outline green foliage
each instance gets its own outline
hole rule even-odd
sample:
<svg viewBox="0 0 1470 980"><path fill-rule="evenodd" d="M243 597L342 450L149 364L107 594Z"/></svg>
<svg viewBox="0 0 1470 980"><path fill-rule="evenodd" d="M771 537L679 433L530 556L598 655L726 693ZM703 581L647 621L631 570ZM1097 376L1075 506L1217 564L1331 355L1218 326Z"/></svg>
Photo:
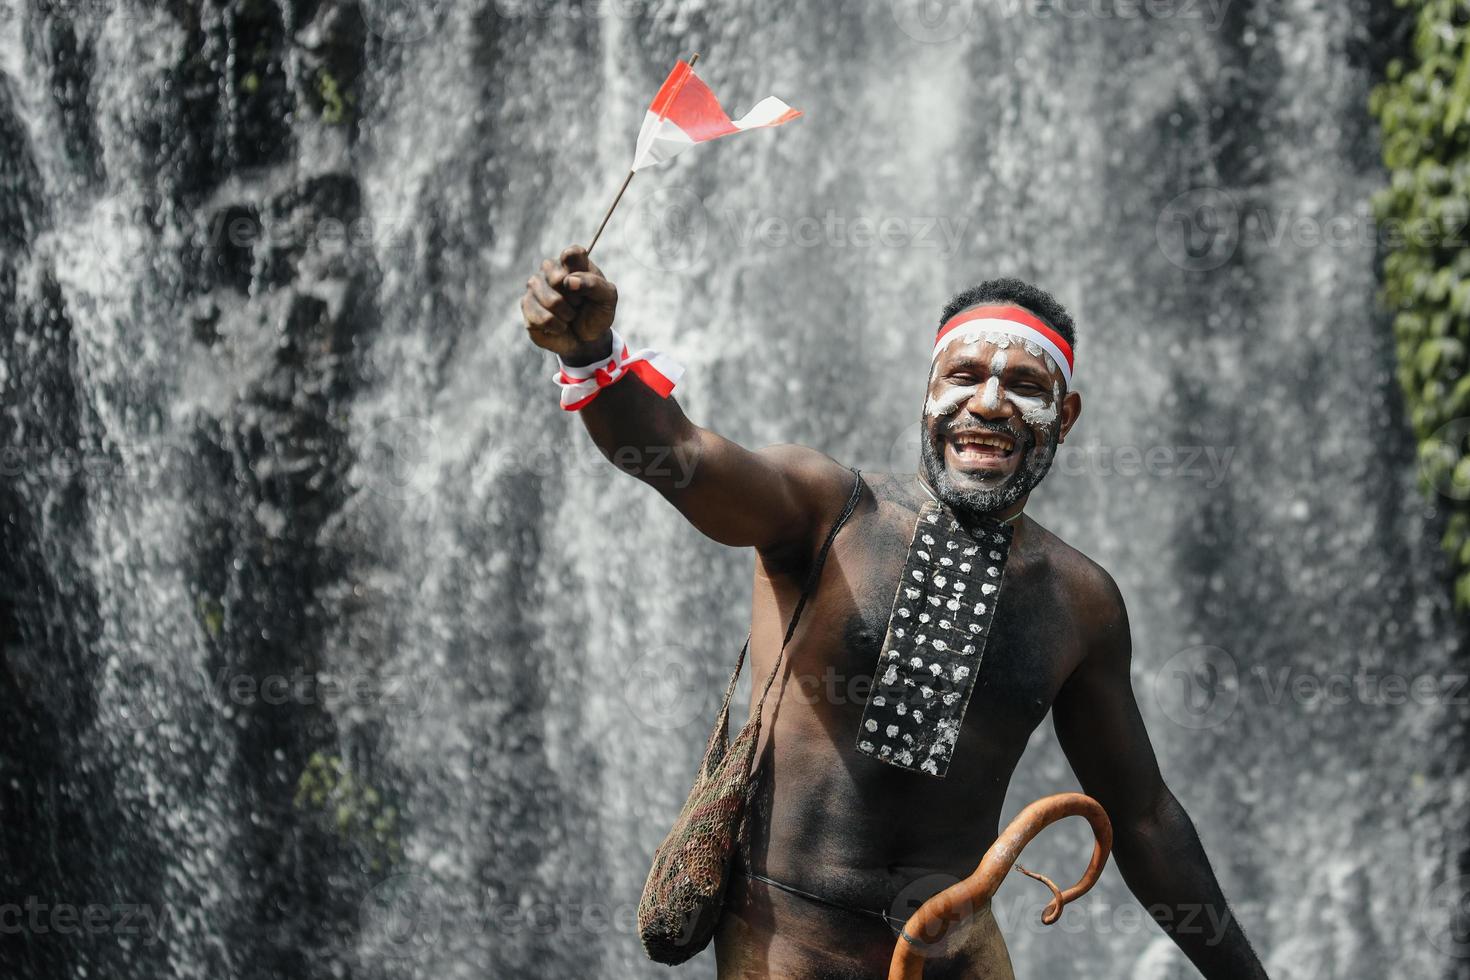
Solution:
<svg viewBox="0 0 1470 980"><path fill-rule="evenodd" d="M1417 439L1423 484L1450 511L1443 544L1455 565L1457 606L1470 609L1470 438L1470 380L1466 371L1470 340L1470 73L1470 0L1395 0L1417 18L1411 58L1390 63L1386 80L1370 96L1370 109L1382 125L1382 156L1391 176L1389 185L1374 196L1374 208L1388 248L1384 263L1383 300L1395 312L1394 329L1399 377Z"/></svg>
<svg viewBox="0 0 1470 980"><path fill-rule="evenodd" d="M381 873L398 864L403 855L396 807L386 802L378 790L352 773L338 756L326 756L319 752L312 755L298 780L294 803L298 810L312 812L333 833L360 853L368 870Z"/></svg>
<svg viewBox="0 0 1470 980"><path fill-rule="evenodd" d="M196 601L196 610L211 640L219 640L222 631L224 620L224 609L218 600L208 595L200 595Z"/></svg>
<svg viewBox="0 0 1470 980"><path fill-rule="evenodd" d="M321 69L318 74L317 93L321 101L321 120L328 125L340 125L349 120L349 111L352 97L344 95L335 77L325 69Z"/></svg>

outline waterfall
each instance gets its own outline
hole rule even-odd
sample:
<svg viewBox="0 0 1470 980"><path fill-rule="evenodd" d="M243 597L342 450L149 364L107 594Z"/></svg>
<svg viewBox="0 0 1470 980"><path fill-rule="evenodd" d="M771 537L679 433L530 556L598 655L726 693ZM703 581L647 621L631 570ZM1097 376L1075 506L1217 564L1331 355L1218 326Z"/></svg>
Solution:
<svg viewBox="0 0 1470 980"><path fill-rule="evenodd" d="M735 113L773 92L806 112L796 124L697 149L636 178L595 255L620 288L623 332L689 368L678 397L691 417L749 446L797 441L869 470L912 469L931 329L948 296L985 277L1018 274L1054 292L1079 321L1077 381L1086 409L1031 512L1114 574L1130 607L1136 691L1166 778L1195 821L1228 896L1276 978L1398 980L1464 976L1465 936L1453 927L1466 895L1463 646L1397 386L1388 318L1375 302L1377 237L1366 202L1383 180L1366 94L1404 35L1387 0L879 0L847 5L655 0L0 0L0 452L4 452L0 768L0 885L33 924L0 952L6 975L30 977L664 977L641 953L631 921L650 855L683 800L747 619L752 558L701 539L658 495L610 468L556 400L548 357L525 340L516 303L536 260L590 234L624 174L645 104L677 56L701 52L700 73ZM1101 887L1048 931L1036 923L1046 895L1017 878L996 901L1020 977L1158 978L1193 975L1110 868ZM1022 762L1005 811L1076 785L1046 723ZM1063 825L1039 842L1026 864L1066 879L1086 856L1084 831ZM681 975L713 977L711 954ZM1397 697L1384 678L1421 686Z"/></svg>

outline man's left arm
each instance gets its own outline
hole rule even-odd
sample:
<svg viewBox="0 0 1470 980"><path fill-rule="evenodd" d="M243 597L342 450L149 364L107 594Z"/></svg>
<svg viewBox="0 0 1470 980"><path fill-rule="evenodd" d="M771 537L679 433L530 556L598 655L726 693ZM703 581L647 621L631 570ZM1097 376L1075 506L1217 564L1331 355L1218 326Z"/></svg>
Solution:
<svg viewBox="0 0 1470 980"><path fill-rule="evenodd" d="M1082 613L1089 635L1089 651L1058 694L1053 707L1055 728L1061 745L1085 792L1103 805L1114 827L1114 858L1130 890L1208 980L1264 980L1266 974L1228 905L1190 819L1164 782L1133 692L1130 677L1131 641L1124 602L1113 580L1099 570L1103 582L1083 601Z"/></svg>

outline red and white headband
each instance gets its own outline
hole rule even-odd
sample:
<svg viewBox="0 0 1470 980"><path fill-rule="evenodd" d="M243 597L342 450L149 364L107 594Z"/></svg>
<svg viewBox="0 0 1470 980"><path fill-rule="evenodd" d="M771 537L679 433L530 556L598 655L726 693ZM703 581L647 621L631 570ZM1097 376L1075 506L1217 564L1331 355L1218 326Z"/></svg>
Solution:
<svg viewBox="0 0 1470 980"><path fill-rule="evenodd" d="M973 308L956 315L942 325L938 331L932 358L937 358L942 350L956 340L967 343L977 340L988 334L1005 334L1033 343L1049 354L1059 369L1066 384L1070 389L1073 366L1073 353L1071 347L1061 335L1038 317L1018 307L1007 305L993 305Z"/></svg>

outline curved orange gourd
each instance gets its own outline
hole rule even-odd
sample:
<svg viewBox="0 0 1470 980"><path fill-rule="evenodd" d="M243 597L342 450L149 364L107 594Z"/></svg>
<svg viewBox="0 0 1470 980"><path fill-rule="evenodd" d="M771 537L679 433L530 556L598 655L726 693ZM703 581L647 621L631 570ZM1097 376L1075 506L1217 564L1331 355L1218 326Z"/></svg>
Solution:
<svg viewBox="0 0 1470 980"><path fill-rule="evenodd" d="M1106 864L1112 845L1112 826L1100 803L1081 793L1066 793L1043 798L1022 810L987 851L972 875L928 899L907 921L890 963L889 980L920 980L924 970L925 947L941 940L955 924L985 908L1011 868L1047 884L1054 897L1043 913L1042 922L1050 926L1059 919L1065 906L1084 895L1098 880ZM1095 847L1088 867L1077 884L1063 892L1048 878L1014 865L1024 847L1050 825L1068 816L1082 816L1090 823L1095 837Z"/></svg>

